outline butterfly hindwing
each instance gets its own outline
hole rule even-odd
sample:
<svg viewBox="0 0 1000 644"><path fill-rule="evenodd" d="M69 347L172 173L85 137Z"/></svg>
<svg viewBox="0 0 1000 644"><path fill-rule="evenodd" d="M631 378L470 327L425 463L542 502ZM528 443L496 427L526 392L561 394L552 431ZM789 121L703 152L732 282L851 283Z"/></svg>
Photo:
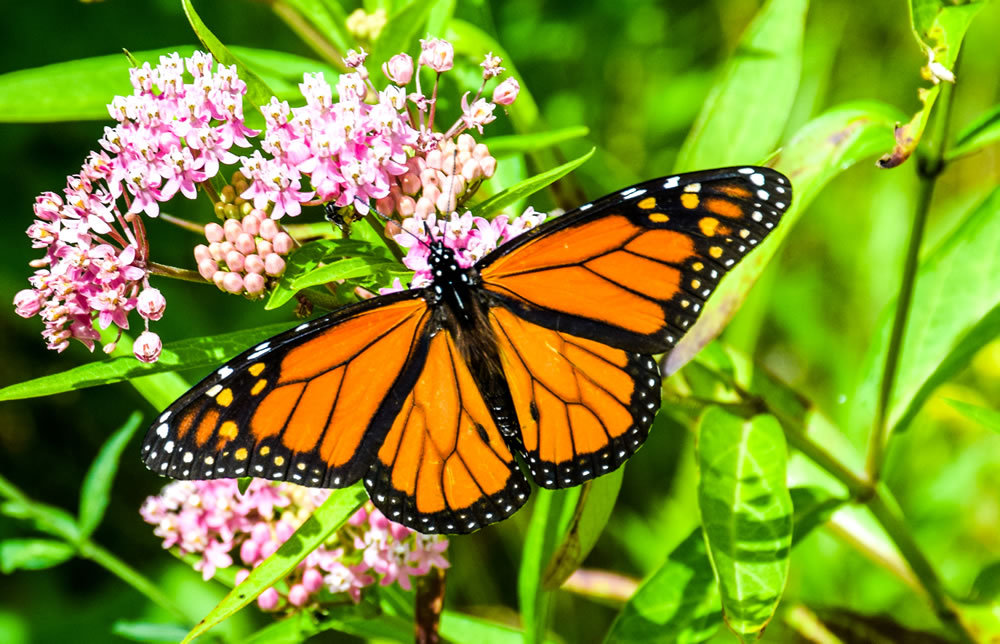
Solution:
<svg viewBox="0 0 1000 644"><path fill-rule="evenodd" d="M660 374L658 366L651 356L634 353L533 324L499 306L490 310L489 319L498 343L501 361L519 423L519 436L527 466L536 482L545 488L562 488L577 485L616 469L643 444L660 404Z"/></svg>
<svg viewBox="0 0 1000 644"><path fill-rule="evenodd" d="M387 517L424 533L461 533L470 532L507 517L524 504L529 493L528 483L520 471L506 442L450 332L442 329L431 340L424 366L378 452L370 471L365 477L365 484L372 501Z"/></svg>
<svg viewBox="0 0 1000 644"><path fill-rule="evenodd" d="M356 304L300 326L257 346L227 363L169 407L147 433L142 456L151 470L180 479L208 479L250 476L295 482L316 487L344 487L356 481L367 470L375 452L423 364L427 349L429 308L415 290Z"/></svg>
<svg viewBox="0 0 1000 644"><path fill-rule="evenodd" d="M683 174L644 183L586 205L526 233L483 258L477 266L484 288L492 297L521 316L548 328L570 331L583 337L639 353L659 353L671 348L692 325L724 274L771 231L791 202L791 188L784 176L768 168L744 167Z"/></svg>

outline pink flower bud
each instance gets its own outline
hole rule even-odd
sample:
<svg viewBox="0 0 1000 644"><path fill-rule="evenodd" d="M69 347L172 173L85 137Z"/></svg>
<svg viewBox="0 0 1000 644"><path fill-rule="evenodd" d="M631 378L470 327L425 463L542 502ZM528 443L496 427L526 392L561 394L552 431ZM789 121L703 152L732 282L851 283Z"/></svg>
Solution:
<svg viewBox="0 0 1000 644"><path fill-rule="evenodd" d="M427 152L426 159L426 164L428 168L441 169L442 153L439 149L434 149Z"/></svg>
<svg viewBox="0 0 1000 644"><path fill-rule="evenodd" d="M270 587L260 594L257 599L257 603L260 609L266 611L274 611L278 606L280 598L278 591L274 587Z"/></svg>
<svg viewBox="0 0 1000 644"><path fill-rule="evenodd" d="M456 206L457 200L455 195L451 193L446 193L442 192L438 197L435 204L440 213L447 214L454 212Z"/></svg>
<svg viewBox="0 0 1000 644"><path fill-rule="evenodd" d="M312 593L318 591L323 585L323 576L319 571L314 568L309 568L303 573L302 582L303 587L309 592Z"/></svg>
<svg viewBox="0 0 1000 644"><path fill-rule="evenodd" d="M208 245L208 249L210 257L216 261L220 261L223 259L224 255L221 248L221 244L218 242L213 242Z"/></svg>
<svg viewBox="0 0 1000 644"><path fill-rule="evenodd" d="M394 56L382 65L382 70L388 79L397 85L404 86L409 83L412 78L413 72L413 61L411 57L403 52Z"/></svg>
<svg viewBox="0 0 1000 644"><path fill-rule="evenodd" d="M387 195L387 196L376 200L375 206L375 210L382 215L387 217L395 211L395 201L391 195Z"/></svg>
<svg viewBox="0 0 1000 644"><path fill-rule="evenodd" d="M407 172L400 177L399 180L401 187L403 193L411 196L416 194L419 190L421 186L421 183L418 175L412 172Z"/></svg>
<svg viewBox="0 0 1000 644"><path fill-rule="evenodd" d="M473 157L477 159L482 159L489 155L489 151L487 146L483 143L479 143L474 147L473 152Z"/></svg>
<svg viewBox="0 0 1000 644"><path fill-rule="evenodd" d="M273 248L274 252L280 255L287 255L293 249L293 240L286 232L279 232L272 241Z"/></svg>
<svg viewBox="0 0 1000 644"><path fill-rule="evenodd" d="M415 156L408 158L406 164L409 169L409 171L417 175L426 167L426 162L424 158L420 156Z"/></svg>
<svg viewBox="0 0 1000 644"><path fill-rule="evenodd" d="M295 527L287 521L279 521L275 527L275 535L278 541L282 543L288 540L295 531Z"/></svg>
<svg viewBox="0 0 1000 644"><path fill-rule="evenodd" d="M140 294L137 299L136 308L140 316L146 319L154 321L159 320L163 315L166 305L165 299L159 290L154 288L146 288Z"/></svg>
<svg viewBox="0 0 1000 644"><path fill-rule="evenodd" d="M215 285L220 289L224 290L224 282L225 276L230 273L220 270L215 272L212 276L212 280Z"/></svg>
<svg viewBox="0 0 1000 644"><path fill-rule="evenodd" d="M204 260L211 258L211 254L207 245L202 244L198 244L194 249L194 255L197 264Z"/></svg>
<svg viewBox="0 0 1000 644"><path fill-rule="evenodd" d="M273 246L271 242L264 239L257 239L256 242L257 254L261 256L262 258L272 253L273 251Z"/></svg>
<svg viewBox="0 0 1000 644"><path fill-rule="evenodd" d="M230 271L242 272L244 269L245 256L237 250L233 250L226 254L225 262Z"/></svg>
<svg viewBox="0 0 1000 644"><path fill-rule="evenodd" d="M414 215L420 219L424 219L434 212L434 202L426 196L423 196L417 201Z"/></svg>
<svg viewBox="0 0 1000 644"><path fill-rule="evenodd" d="M416 208L416 203L412 196L404 196L399 201L397 208L399 214L405 217L413 216Z"/></svg>
<svg viewBox="0 0 1000 644"><path fill-rule="evenodd" d="M281 256L275 253L271 253L264 258L265 270L266 273L271 276L279 276L284 272L285 266L285 261Z"/></svg>
<svg viewBox="0 0 1000 644"><path fill-rule="evenodd" d="M249 538L248 540L244 541L240 548L240 557L243 562L248 565L252 565L257 561L259 553L259 548L258 543Z"/></svg>
<svg viewBox="0 0 1000 644"><path fill-rule="evenodd" d="M411 534L411 530L401 524L393 522L390 522L390 533L397 541L401 541L407 538Z"/></svg>
<svg viewBox="0 0 1000 644"><path fill-rule="evenodd" d="M198 273L206 280L212 280L214 275L218 270L218 264L213 260L209 258L198 262Z"/></svg>
<svg viewBox="0 0 1000 644"><path fill-rule="evenodd" d="M266 559L276 552L279 547L280 543L274 540L269 540L260 545L260 559L262 560Z"/></svg>
<svg viewBox="0 0 1000 644"><path fill-rule="evenodd" d="M213 223L205 224L205 233L206 239L210 242L221 242L225 237L225 233L223 227L217 223Z"/></svg>
<svg viewBox="0 0 1000 644"><path fill-rule="evenodd" d="M259 274L264 272L264 263L260 256L256 254L251 254L246 256L244 263L244 269L248 274Z"/></svg>
<svg viewBox="0 0 1000 644"><path fill-rule="evenodd" d="M465 178L467 182L471 182L480 177L483 173L478 159L472 158L466 161L462 168L461 174Z"/></svg>
<svg viewBox="0 0 1000 644"><path fill-rule="evenodd" d="M494 90L492 98L493 102L502 105L511 105L517 97L520 87L518 82L513 78L507 78L497 86Z"/></svg>
<svg viewBox="0 0 1000 644"><path fill-rule="evenodd" d="M367 521L368 515L366 508L362 505L348 520L348 524L352 526L357 527L363 525Z"/></svg>
<svg viewBox="0 0 1000 644"><path fill-rule="evenodd" d="M243 231L237 238L234 243L235 249L243 254L248 254L255 251L255 241L253 236Z"/></svg>
<svg viewBox="0 0 1000 644"><path fill-rule="evenodd" d="M265 543L271 539L271 531L269 525L266 523L262 522L254 525L251 531L251 539L255 541L259 544Z"/></svg>
<svg viewBox="0 0 1000 644"><path fill-rule="evenodd" d="M14 304L18 315L25 318L29 318L35 315L41 309L41 298L37 292L31 289L25 289L20 291L15 295Z"/></svg>
<svg viewBox="0 0 1000 644"><path fill-rule="evenodd" d="M235 584L238 585L247 579L250 574L250 570L246 569L241 569L236 572L235 579Z"/></svg>
<svg viewBox="0 0 1000 644"><path fill-rule="evenodd" d="M259 232L261 220L252 213L243 219L242 226L244 233L255 237Z"/></svg>
<svg viewBox="0 0 1000 644"><path fill-rule="evenodd" d="M231 251L235 249L234 245L231 241L226 241L222 242L219 246L219 248L223 258Z"/></svg>
<svg viewBox="0 0 1000 644"><path fill-rule="evenodd" d="M144 331L139 336L134 343L133 350L135 357L139 360L145 363L151 363L156 361L160 356L162 349L162 343L158 335L149 331Z"/></svg>
<svg viewBox="0 0 1000 644"><path fill-rule="evenodd" d="M233 272L226 272L221 283L224 290L230 293L237 294L242 292L244 288L243 279L241 275Z"/></svg>
<svg viewBox="0 0 1000 644"><path fill-rule="evenodd" d="M111 342L102 346L102 350L104 353L109 355L113 353L117 347L117 342Z"/></svg>
<svg viewBox="0 0 1000 644"><path fill-rule="evenodd" d="M420 64L429 66L435 71L441 73L449 70L453 67L454 53L453 46L449 42L439 39L432 39L428 40L421 40L422 51L419 60Z"/></svg>
<svg viewBox="0 0 1000 644"><path fill-rule="evenodd" d="M263 293L266 285L266 280L260 273L249 273L244 276L244 285L247 293L252 296L257 296Z"/></svg>
<svg viewBox="0 0 1000 644"><path fill-rule="evenodd" d="M459 149L463 151L467 151L471 153L475 149L476 143L474 137L467 133L459 135L457 143Z"/></svg>
<svg viewBox="0 0 1000 644"><path fill-rule="evenodd" d="M230 242L234 242L239 234L242 232L242 225L240 221L235 219L226 219L223 226L225 239Z"/></svg>
<svg viewBox="0 0 1000 644"><path fill-rule="evenodd" d="M288 595L289 604L290 603L295 606L302 606L308 602L310 592L301 584L295 584L290 589Z"/></svg>
<svg viewBox="0 0 1000 644"><path fill-rule="evenodd" d="M493 156L488 156L480 160L480 164L484 175L487 179L488 178L492 177L496 170L497 161Z"/></svg>
<svg viewBox="0 0 1000 644"><path fill-rule="evenodd" d="M425 186L423 193L423 197L430 201L432 205L436 202L441 193L441 192L436 186L433 185L429 186Z"/></svg>
<svg viewBox="0 0 1000 644"><path fill-rule="evenodd" d="M271 219L266 219L261 222L259 234L263 239L271 241L278 231L277 223Z"/></svg>

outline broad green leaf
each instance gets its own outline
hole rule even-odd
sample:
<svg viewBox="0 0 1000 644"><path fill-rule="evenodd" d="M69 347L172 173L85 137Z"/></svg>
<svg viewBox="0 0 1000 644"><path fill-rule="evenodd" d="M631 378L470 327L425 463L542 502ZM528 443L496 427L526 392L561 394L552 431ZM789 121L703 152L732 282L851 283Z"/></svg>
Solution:
<svg viewBox="0 0 1000 644"><path fill-rule="evenodd" d="M552 593L542 588L542 575L556 548L566 533L580 495L580 486L562 490L537 489L528 530L522 548L522 558L518 576L518 598L524 630L524 643L529 644L541 642L546 632L552 601Z"/></svg>
<svg viewBox="0 0 1000 644"><path fill-rule="evenodd" d="M255 343L288 329L290 323L282 323L215 336L196 338L167 343L158 362L148 364L140 362L132 355L130 347L118 346L124 355L86 364L55 374L8 386L0 390L0 400L11 400L43 396L178 370L217 365L238 354ZM178 396L171 394L166 405ZM180 394L187 390L185 385Z"/></svg>
<svg viewBox="0 0 1000 644"><path fill-rule="evenodd" d="M323 37L329 39L336 51L331 53L324 44L315 43L310 34L303 33L302 29L292 21L286 21L300 36L304 42L311 45L319 54L329 57L342 56L350 49L357 46L353 36L346 30L347 14L338 0L283 0L284 3L291 7ZM333 77L326 79L334 84ZM333 60L335 64L342 61Z"/></svg>
<svg viewBox="0 0 1000 644"><path fill-rule="evenodd" d="M394 267L398 267L398 263L393 259L351 257L326 264L304 274L294 280L291 286L296 291L312 286L320 285L339 280L343 280L375 274L381 270L386 270Z"/></svg>
<svg viewBox="0 0 1000 644"><path fill-rule="evenodd" d="M925 256L918 271L893 390L888 407L889 424L893 432L904 430L936 386L958 373L981 347L1000 335L1000 255L995 251L1000 245L1000 187L955 227L939 246ZM850 416L850 435L863 435L872 421L896 304L895 299L886 305L876 334L861 367L859 384L856 390Z"/></svg>
<svg viewBox="0 0 1000 644"><path fill-rule="evenodd" d="M116 621L112 624L111 632L124 639L135 642L172 644L181 640L185 636L189 629L179 624L174 624L143 622Z"/></svg>
<svg viewBox="0 0 1000 644"><path fill-rule="evenodd" d="M182 6L190 24L200 41L212 54L216 61L228 66L236 65L238 77L247 84L246 98L256 110L269 103L274 93L261 78L227 48L212 32L204 23L193 7L192 0L181 0ZM249 115L249 110L244 113Z"/></svg>
<svg viewBox="0 0 1000 644"><path fill-rule="evenodd" d="M452 611L444 610L441 617L440 634L445 641L458 642L486 642L500 644L519 644L524 641L524 635L521 630L481 618ZM544 642L550 642L547 638Z"/></svg>
<svg viewBox="0 0 1000 644"><path fill-rule="evenodd" d="M776 147L792 108L799 83L802 63L802 44L808 0L769 0L760 10L742 37L739 44L722 71L681 149L675 167L675 171L687 171L752 162L763 158Z"/></svg>
<svg viewBox="0 0 1000 644"><path fill-rule="evenodd" d="M569 173L584 163L594 154L595 148L591 148L590 151L574 160L542 173L535 175L477 204L471 208L472 216L488 217L499 212L505 207L521 199L537 192Z"/></svg>
<svg viewBox="0 0 1000 644"><path fill-rule="evenodd" d="M420 1L411 3L389 16L387 21L374 44L370 59L366 63L366 67L373 72L381 73L381 66L394 55L402 52L413 51L419 37L424 35L424 28L434 3L426 1Z"/></svg>
<svg viewBox="0 0 1000 644"><path fill-rule="evenodd" d="M563 540L556 549L542 576L542 587L547 590L556 590L581 565L597 541L610 517L620 490L625 469L624 465L613 472L588 482L583 486L566 534Z"/></svg>
<svg viewBox="0 0 1000 644"><path fill-rule="evenodd" d="M117 430L104 444L88 470L82 484L78 525L83 537L88 537L101 522L108 504L112 486L123 450L142 423L142 413L133 412L122 427Z"/></svg>
<svg viewBox="0 0 1000 644"><path fill-rule="evenodd" d="M1000 561L995 561L982 569L977 576L972 585L971 598L975 601L991 601L1000 598Z"/></svg>
<svg viewBox="0 0 1000 644"><path fill-rule="evenodd" d="M959 133L950 149L946 152L946 161L951 161L959 157L970 154L984 147L1000 140L1000 105L994 107L968 125Z"/></svg>
<svg viewBox="0 0 1000 644"><path fill-rule="evenodd" d="M1000 434L1000 411L989 409L952 399L946 399L948 403L966 417Z"/></svg>
<svg viewBox="0 0 1000 644"><path fill-rule="evenodd" d="M959 4L946 0L909 0L912 30L928 61L921 71L925 79L938 79L931 88L918 88L918 95L923 107L905 124L896 128L895 137L896 141L892 151L882 156L878 163L883 168L896 167L909 158L921 140L934 105L941 90L940 82L950 82L947 76L951 75L965 34L972 20L985 4L982 0L972 0Z"/></svg>
<svg viewBox="0 0 1000 644"><path fill-rule="evenodd" d="M0 572L10 574L17 570L41 570L56 566L72 558L76 551L73 547L63 542L44 539L7 539L0 542Z"/></svg>
<svg viewBox="0 0 1000 644"><path fill-rule="evenodd" d="M63 509L32 500L0 474L0 497L6 501L0 505L0 514L14 518L33 522L37 529L48 534L59 537L67 542L77 543L81 540L80 533L75 518Z"/></svg>
<svg viewBox="0 0 1000 644"><path fill-rule="evenodd" d="M316 510L276 552L253 569L247 579L237 586L185 637L184 642L192 641L252 602L259 594L283 578L339 528L343 525L368 497L360 482L348 488L332 491L326 502Z"/></svg>
<svg viewBox="0 0 1000 644"><path fill-rule="evenodd" d="M833 108L804 125L782 149L774 160L774 167L788 176L792 186L792 202L781 223L757 249L741 262L721 283L707 303L701 317L668 355L665 371L668 375L674 373L720 333L742 303L751 287L813 199L830 180L854 164L883 150L892 143L892 126L902 115L896 110L880 102L858 102L845 104Z"/></svg>
<svg viewBox="0 0 1000 644"><path fill-rule="evenodd" d="M484 144L488 147L491 155L498 158L531 152L554 146L565 141L588 136L590 132L589 128L584 126L577 126L530 134L519 134L494 137L482 140Z"/></svg>
<svg viewBox="0 0 1000 644"><path fill-rule="evenodd" d="M756 641L772 618L786 583L792 539L792 502L786 484L786 447L782 428L774 416L760 415L747 419L732 415L718 407L710 407L702 417L699 428L697 452L701 475L699 486L699 505L710 558L718 577L725 621L743 641Z"/></svg>
<svg viewBox="0 0 1000 644"><path fill-rule="evenodd" d="M604 641L610 643L651 643L655 642L689 644L703 642L713 637L722 621L718 586L707 552L702 529L697 528L671 552L665 563L644 581L616 618Z"/></svg>
<svg viewBox="0 0 1000 644"><path fill-rule="evenodd" d="M793 546L797 544L816 528L821 526L828 521L834 512L848 502L844 499L831 495L823 488L811 486L807 487L796 487L789 490L791 500L794 508L793 521Z"/></svg>

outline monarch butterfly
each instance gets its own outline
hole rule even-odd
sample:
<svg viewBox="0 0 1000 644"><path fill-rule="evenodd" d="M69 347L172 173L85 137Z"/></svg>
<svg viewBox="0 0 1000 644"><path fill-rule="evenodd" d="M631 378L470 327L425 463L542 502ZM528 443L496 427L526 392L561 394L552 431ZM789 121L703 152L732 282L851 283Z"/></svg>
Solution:
<svg viewBox="0 0 1000 644"><path fill-rule="evenodd" d="M252 348L222 366L164 411L146 434L143 457L150 470L178 479L204 479L252 476L328 488L343 488L362 478L373 503L391 519L423 533L466 533L506 518L524 504L531 490L517 458L540 486L551 489L575 486L620 467L643 443L660 405L660 372L653 356L671 349L691 326L723 276L776 226L791 200L788 178L766 167L736 167L675 175L642 183L602 198L526 232L463 270L442 241L430 242L431 285L355 303L298 326Z"/></svg>

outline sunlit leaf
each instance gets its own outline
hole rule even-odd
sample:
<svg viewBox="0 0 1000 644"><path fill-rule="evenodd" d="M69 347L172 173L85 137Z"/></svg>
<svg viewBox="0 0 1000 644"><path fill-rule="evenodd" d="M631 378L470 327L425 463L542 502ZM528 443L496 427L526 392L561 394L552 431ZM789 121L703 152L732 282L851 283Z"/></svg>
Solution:
<svg viewBox="0 0 1000 644"><path fill-rule="evenodd" d="M372 70L381 70L381 65L394 55L401 52L413 51L419 37L424 37L425 25L434 3L427 1L410 3L395 13L390 14L374 45L370 58L365 65Z"/></svg>
<svg viewBox="0 0 1000 644"><path fill-rule="evenodd" d="M701 475L699 486L699 504L710 557L718 577L725 619L730 628L745 641L756 641L773 616L787 580L792 532L793 505L785 482L787 452L782 428L774 417L763 414L746 420L716 407L709 407L700 422L697 452Z"/></svg>
<svg viewBox="0 0 1000 644"><path fill-rule="evenodd" d="M754 162L764 158L776 148L792 108L799 82L802 63L802 44L808 0L769 0L761 9L743 35L736 50L724 66L678 156L675 171L688 171Z"/></svg>
<svg viewBox="0 0 1000 644"><path fill-rule="evenodd" d="M135 642L172 644L181 640L185 636L189 629L179 624L174 624L143 622L116 621L112 624L111 632L124 639Z"/></svg>
<svg viewBox="0 0 1000 644"><path fill-rule="evenodd" d="M491 155L497 158L501 158L512 155L530 152L553 146L566 141L588 136L590 129L583 126L578 126L530 134L519 134L493 137L483 140L484 144L488 146Z"/></svg>
<svg viewBox="0 0 1000 644"><path fill-rule="evenodd" d="M964 128L959 133L952 147L947 151L946 160L950 161L956 158L970 154L1000 140L1000 104L989 110Z"/></svg>
<svg viewBox="0 0 1000 644"><path fill-rule="evenodd" d="M142 424L142 413L133 412L122 427L117 430L102 446L100 451L88 470L81 487L79 517L78 525L83 537L89 536L102 520L109 501L111 489L122 453L129 441Z"/></svg>
<svg viewBox="0 0 1000 644"><path fill-rule="evenodd" d="M707 553L702 529L698 527L671 552L665 563L643 582L616 618L604 641L609 643L702 642L712 637L722 622L718 585Z"/></svg>
<svg viewBox="0 0 1000 644"><path fill-rule="evenodd" d="M950 399L946 399L948 403L966 417L1000 434L1000 411L989 409L957 400Z"/></svg>
<svg viewBox="0 0 1000 644"><path fill-rule="evenodd" d="M500 212L503 208L539 191L572 171L588 160L593 154L595 149L591 147L590 151L574 160L542 173L533 176L477 204L470 209L473 216L488 217Z"/></svg>
<svg viewBox="0 0 1000 644"><path fill-rule="evenodd" d="M63 542L44 539L7 539L0 542L0 572L10 574L17 570L41 570L56 566L72 558L76 552L73 547Z"/></svg>
<svg viewBox="0 0 1000 644"><path fill-rule="evenodd" d="M277 551L253 569L247 579L237 586L189 633L184 641L188 642L203 634L252 602L258 595L284 577L321 544L348 519L368 497L360 482L348 488L332 491L329 497L296 531Z"/></svg>
<svg viewBox="0 0 1000 644"><path fill-rule="evenodd" d="M347 14L338 0L282 0L283 3L293 7L302 18L314 29L325 38L329 39L336 49L336 53L342 56L351 48L356 46L355 40L347 30ZM332 82L333 76L326 79ZM308 42L309 38L302 38Z"/></svg>
<svg viewBox="0 0 1000 644"><path fill-rule="evenodd" d="M836 510L843 506L847 502L845 499L830 495L826 490L818 487L793 487L789 491L794 509L793 520L793 545L798 544L816 528L826 523Z"/></svg>

